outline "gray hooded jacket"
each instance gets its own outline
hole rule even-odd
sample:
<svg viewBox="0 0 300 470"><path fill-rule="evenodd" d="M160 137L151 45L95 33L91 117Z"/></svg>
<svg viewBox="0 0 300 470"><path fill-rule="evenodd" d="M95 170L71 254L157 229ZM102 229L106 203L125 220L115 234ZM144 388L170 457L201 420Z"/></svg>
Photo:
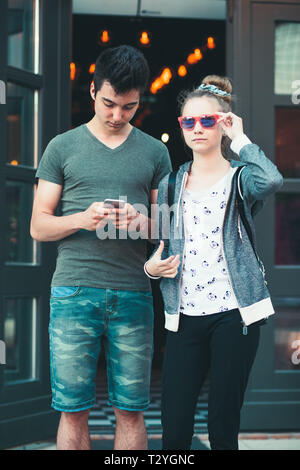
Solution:
<svg viewBox="0 0 300 470"><path fill-rule="evenodd" d="M240 172L237 179L233 174L230 192L225 212L221 236L222 250L232 288L236 297L242 321L246 326L275 314L262 269L256 257L246 231L241 221L236 204L236 192L239 191L243 200L245 213L252 231L255 248L256 244L255 228L253 218L263 207L268 196L277 191L283 185L283 177L276 167L265 155L258 145L251 143L245 135L245 142L250 142L243 145L239 153L240 160L230 160L231 167L245 166ZM178 254L180 255L180 263L176 277L172 278L162 277L160 283L160 288L163 296L165 316L165 328L171 331L178 331L179 323L179 311L181 296L180 282L183 266L185 247L185 234L183 218L183 210L181 200L192 161L189 161L180 166L176 176L174 202L174 216L169 226L168 191L168 174L161 180L158 189L157 236L158 242L150 258L151 259L158 247L160 240L164 240L164 249L162 255L162 259ZM145 262L145 271L148 276Z"/></svg>

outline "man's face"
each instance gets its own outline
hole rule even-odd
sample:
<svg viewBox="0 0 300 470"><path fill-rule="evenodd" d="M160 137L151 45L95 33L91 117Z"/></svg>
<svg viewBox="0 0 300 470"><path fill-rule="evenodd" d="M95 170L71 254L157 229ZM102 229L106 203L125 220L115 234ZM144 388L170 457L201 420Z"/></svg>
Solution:
<svg viewBox="0 0 300 470"><path fill-rule="evenodd" d="M122 94L117 94L109 82L104 81L100 90L98 90L95 100L95 113L102 126L108 131L113 134L118 134L129 122L134 116L139 105L140 94L139 90L134 89ZM92 83L91 88L91 95L94 96L94 87Z"/></svg>

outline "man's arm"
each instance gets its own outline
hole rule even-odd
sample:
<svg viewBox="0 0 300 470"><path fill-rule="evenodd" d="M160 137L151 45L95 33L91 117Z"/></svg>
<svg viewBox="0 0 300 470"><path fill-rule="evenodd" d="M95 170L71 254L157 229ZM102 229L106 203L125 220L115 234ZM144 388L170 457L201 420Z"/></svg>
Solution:
<svg viewBox="0 0 300 470"><path fill-rule="evenodd" d="M55 216L54 214L60 200L62 191L62 186L39 178L38 186L35 192L30 229L30 234L36 241L56 241L64 238L76 232L80 229L80 213L74 214L67 216Z"/></svg>
<svg viewBox="0 0 300 470"><path fill-rule="evenodd" d="M147 230L148 237L147 235L147 240L151 243L155 245L158 241L155 239L151 239L151 234L155 234L156 232L155 228L156 224L156 207L157 201L158 189L152 189L151 192L150 196L151 204L151 210L152 208L154 210L154 214L152 214L152 210L151 211L151 216L153 215L153 217L147 218L143 216L144 220L142 220L140 227L141 231L145 229L145 230ZM146 229L144 228L142 227L146 227Z"/></svg>
<svg viewBox="0 0 300 470"><path fill-rule="evenodd" d="M110 213L111 209L103 207L103 202L94 202L85 211L65 216L55 216L54 214L60 200L62 191L62 186L39 178L39 183L35 195L32 213L30 231L31 237L38 241L56 241L65 238L82 229L94 231L100 226L108 224L104 217Z"/></svg>

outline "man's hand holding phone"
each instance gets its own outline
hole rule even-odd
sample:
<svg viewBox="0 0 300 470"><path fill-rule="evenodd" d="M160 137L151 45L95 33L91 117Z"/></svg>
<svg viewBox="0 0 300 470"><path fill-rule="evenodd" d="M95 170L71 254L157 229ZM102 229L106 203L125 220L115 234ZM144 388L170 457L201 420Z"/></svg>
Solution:
<svg viewBox="0 0 300 470"><path fill-rule="evenodd" d="M122 230L127 230L132 221L141 215L140 212L135 209L131 204L121 200L110 200L108 199L104 201L105 206L109 207L113 207L110 213L106 218L106 219L111 221L116 228ZM139 229L139 227L136 228Z"/></svg>
<svg viewBox="0 0 300 470"><path fill-rule="evenodd" d="M104 206L104 202L93 202L84 212L80 213L81 219L81 228L90 231L95 231L100 228L104 228L103 227L108 224L107 217L114 209Z"/></svg>
<svg viewBox="0 0 300 470"><path fill-rule="evenodd" d="M132 221L138 217L142 218L142 215L132 205L121 200L110 199L106 199L101 202L95 202L90 205L88 209L80 214L81 218L81 228L92 231L105 227L110 220L116 228L123 230L127 230ZM140 222L135 229L140 230Z"/></svg>

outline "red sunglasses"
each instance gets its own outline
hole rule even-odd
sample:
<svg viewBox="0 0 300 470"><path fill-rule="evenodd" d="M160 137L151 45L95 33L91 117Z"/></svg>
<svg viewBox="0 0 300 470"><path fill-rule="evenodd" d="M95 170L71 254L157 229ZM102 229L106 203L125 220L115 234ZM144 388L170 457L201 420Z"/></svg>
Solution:
<svg viewBox="0 0 300 470"><path fill-rule="evenodd" d="M178 120L181 128L185 130L193 130L198 120L203 129L204 128L214 128L216 125L219 118L220 120L220 116L216 114L208 115L202 114L204 115L194 117L194 116L190 117L186 117L184 116L178 117Z"/></svg>

